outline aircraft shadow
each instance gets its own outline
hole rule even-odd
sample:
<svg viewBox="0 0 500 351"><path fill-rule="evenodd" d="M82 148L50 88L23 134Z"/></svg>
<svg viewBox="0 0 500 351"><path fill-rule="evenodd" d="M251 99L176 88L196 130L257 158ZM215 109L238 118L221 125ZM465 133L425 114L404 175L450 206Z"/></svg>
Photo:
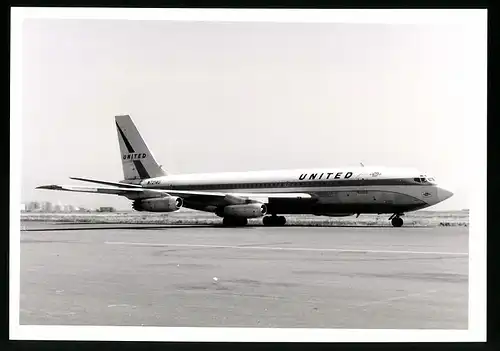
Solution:
<svg viewBox="0 0 500 351"><path fill-rule="evenodd" d="M80 223L78 227L48 228L31 228L22 230L20 231L32 232L55 231L63 231L96 230L117 230L121 229L128 230L135 230L133 229L142 230L167 229L182 228L195 228L210 227L214 227L214 225L171 225L149 226L114 226L96 227L90 226L86 227Z"/></svg>
<svg viewBox="0 0 500 351"><path fill-rule="evenodd" d="M106 230L147 230L170 229L177 229L210 228L233 229L245 230L243 229L262 228L283 228L290 227L315 228L384 228L393 229L393 227L389 225L385 226L381 225L313 225L297 224L287 225L283 227L277 226L276 227L272 226L266 227L262 225L231 226L225 226L221 224L199 225L168 225L146 226L102 226L97 227L81 225L81 223L78 227L48 228L31 228L20 230L26 232L48 232L57 231ZM416 229L429 227L427 226L404 226L399 229L408 229L412 228Z"/></svg>

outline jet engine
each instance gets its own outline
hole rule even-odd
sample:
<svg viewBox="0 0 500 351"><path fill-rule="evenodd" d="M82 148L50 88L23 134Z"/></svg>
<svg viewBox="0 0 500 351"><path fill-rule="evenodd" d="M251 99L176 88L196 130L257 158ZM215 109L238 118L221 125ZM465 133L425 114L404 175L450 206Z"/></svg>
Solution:
<svg viewBox="0 0 500 351"><path fill-rule="evenodd" d="M132 205L133 209L137 211L160 212L171 212L179 210L183 206L183 202L182 198L170 196L168 197L155 198L145 199L139 199L134 201Z"/></svg>
<svg viewBox="0 0 500 351"><path fill-rule="evenodd" d="M217 209L216 214L221 217L228 216L236 217L253 218L261 217L267 214L267 205L260 203L249 203L251 204L231 205L225 206L225 208Z"/></svg>

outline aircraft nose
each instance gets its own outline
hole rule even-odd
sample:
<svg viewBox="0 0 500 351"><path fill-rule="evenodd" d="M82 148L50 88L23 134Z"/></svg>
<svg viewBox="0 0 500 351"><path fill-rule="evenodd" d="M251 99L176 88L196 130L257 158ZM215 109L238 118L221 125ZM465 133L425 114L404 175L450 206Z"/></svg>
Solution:
<svg viewBox="0 0 500 351"><path fill-rule="evenodd" d="M447 188L439 187L437 189L437 195L438 199L440 202L445 200L453 196L453 192Z"/></svg>

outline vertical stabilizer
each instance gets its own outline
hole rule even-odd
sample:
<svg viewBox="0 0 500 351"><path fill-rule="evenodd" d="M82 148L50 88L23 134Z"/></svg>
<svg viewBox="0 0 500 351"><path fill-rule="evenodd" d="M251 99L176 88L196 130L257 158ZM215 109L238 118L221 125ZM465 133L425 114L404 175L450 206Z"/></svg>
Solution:
<svg viewBox="0 0 500 351"><path fill-rule="evenodd" d="M136 180L145 179L167 175L167 174L156 161L129 115L121 115L115 117L119 143L122 160L122 164L124 176L124 180Z"/></svg>

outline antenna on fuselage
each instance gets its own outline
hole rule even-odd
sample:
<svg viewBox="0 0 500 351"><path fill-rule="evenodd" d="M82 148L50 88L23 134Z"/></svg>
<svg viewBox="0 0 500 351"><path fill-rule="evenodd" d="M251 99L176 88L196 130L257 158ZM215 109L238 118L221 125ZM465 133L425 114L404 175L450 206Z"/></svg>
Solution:
<svg viewBox="0 0 500 351"><path fill-rule="evenodd" d="M364 165L361 161L360 164L363 168L364 166Z"/></svg>

